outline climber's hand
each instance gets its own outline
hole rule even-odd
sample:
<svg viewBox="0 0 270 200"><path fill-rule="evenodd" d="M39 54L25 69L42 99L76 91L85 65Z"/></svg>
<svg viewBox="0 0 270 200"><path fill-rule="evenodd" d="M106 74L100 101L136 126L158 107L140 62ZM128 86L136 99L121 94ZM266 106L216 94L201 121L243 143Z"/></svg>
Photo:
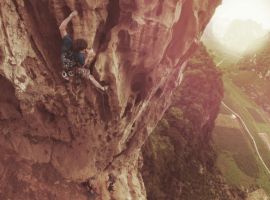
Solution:
<svg viewBox="0 0 270 200"><path fill-rule="evenodd" d="M107 91L109 87L107 86L103 86L102 89L103 92Z"/></svg>
<svg viewBox="0 0 270 200"><path fill-rule="evenodd" d="M74 17L78 15L78 12L76 10L74 11L70 14L70 17Z"/></svg>
<svg viewBox="0 0 270 200"><path fill-rule="evenodd" d="M90 49L86 49L86 52L88 56L94 56L95 54L94 50L92 49L88 50Z"/></svg>

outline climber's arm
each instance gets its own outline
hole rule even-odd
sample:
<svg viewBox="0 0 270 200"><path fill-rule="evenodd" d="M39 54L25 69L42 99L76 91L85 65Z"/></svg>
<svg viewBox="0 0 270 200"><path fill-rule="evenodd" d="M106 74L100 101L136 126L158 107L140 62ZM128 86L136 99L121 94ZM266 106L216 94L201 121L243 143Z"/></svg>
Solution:
<svg viewBox="0 0 270 200"><path fill-rule="evenodd" d="M78 12L77 11L73 11L61 24L59 27L60 33L62 38L67 35L67 29L66 31L67 27L68 24L74 16L78 15Z"/></svg>
<svg viewBox="0 0 270 200"><path fill-rule="evenodd" d="M91 74L89 74L89 78L92 83L98 88L103 91L107 90L106 89L105 87L101 86L99 82L97 81L96 80Z"/></svg>
<svg viewBox="0 0 270 200"><path fill-rule="evenodd" d="M86 50L86 57L85 62L83 66L84 67L86 67L94 57L95 55L95 53L93 49L89 50Z"/></svg>

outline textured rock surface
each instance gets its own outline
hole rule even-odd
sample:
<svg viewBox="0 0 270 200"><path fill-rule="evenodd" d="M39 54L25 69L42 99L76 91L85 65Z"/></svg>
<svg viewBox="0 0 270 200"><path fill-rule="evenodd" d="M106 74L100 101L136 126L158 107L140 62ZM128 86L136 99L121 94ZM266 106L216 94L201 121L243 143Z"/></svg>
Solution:
<svg viewBox="0 0 270 200"><path fill-rule="evenodd" d="M77 1L73 0L11 0L9 1L0 1L0 89L0 148L5 156L1 158L0 172L1 176L0 192L2 199L63 199L70 192L78 199L85 199L86 195L80 192L86 184L74 186L73 184L95 179L97 190L101 199L145 199L144 185L137 170L140 166L140 149L170 103L170 97L175 87L180 83L185 62L192 54L196 47L196 38L200 36L218 3L218 0L133 0L104 0L100 1L88 0ZM57 25L74 9L79 10L79 16L72 21L69 31L74 38L84 37L98 52L92 64L96 78L110 86L108 94L101 94L87 81L72 81L64 84L60 76L60 52L61 40ZM114 192L109 192L106 186L109 173L114 177ZM57 196L57 191L51 182L55 182L63 193L63 197ZM12 184L20 195L16 195L11 188L4 186ZM46 190L48 196L38 196ZM48 179L50 174L57 174Z"/></svg>

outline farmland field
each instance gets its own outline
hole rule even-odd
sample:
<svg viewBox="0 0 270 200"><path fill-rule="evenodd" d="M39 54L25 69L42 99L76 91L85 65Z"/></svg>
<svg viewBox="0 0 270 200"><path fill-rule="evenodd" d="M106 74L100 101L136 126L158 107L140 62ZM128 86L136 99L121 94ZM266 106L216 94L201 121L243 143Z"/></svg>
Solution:
<svg viewBox="0 0 270 200"><path fill-rule="evenodd" d="M265 123L265 121L257 111L256 109L249 107L247 107L248 112L250 113L256 122L261 123Z"/></svg>
<svg viewBox="0 0 270 200"><path fill-rule="evenodd" d="M270 129L269 118L266 113L259 108L258 105L245 95L241 90L241 89L234 85L229 77L225 75L224 79L225 93L223 101L229 107L240 116L243 122L236 117L234 113L223 105L221 105L219 115L215 123L216 126L213 132L213 143L218 155L217 166L220 170L228 182L239 187L252 188L262 188L270 196L270 175L260 160L255 148L254 143L251 137L255 140L258 150L267 166L270 167L270 142L269 135L261 133L268 133ZM247 133L247 128L250 132L251 136Z"/></svg>
<svg viewBox="0 0 270 200"><path fill-rule="evenodd" d="M241 129L222 127L216 127L214 131L214 142L218 151L221 153L224 153L229 152L237 167L240 170L247 176L255 178L258 176L259 170L257 164L256 158L253 151L252 147L249 142L249 141L245 136L245 135Z"/></svg>

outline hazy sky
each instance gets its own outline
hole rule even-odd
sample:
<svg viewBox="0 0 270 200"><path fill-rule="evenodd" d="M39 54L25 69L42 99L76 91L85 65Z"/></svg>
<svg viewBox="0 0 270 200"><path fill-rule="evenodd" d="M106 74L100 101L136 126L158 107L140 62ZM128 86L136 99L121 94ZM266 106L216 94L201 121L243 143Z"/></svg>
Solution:
<svg viewBox="0 0 270 200"><path fill-rule="evenodd" d="M264 28L270 30L270 0L223 0L222 3L217 9L212 21L214 25L215 30L218 34L222 34L223 30L227 25L229 22L235 19L250 19L255 21L262 25Z"/></svg>
<svg viewBox="0 0 270 200"><path fill-rule="evenodd" d="M222 0L222 4L217 8L215 13L208 28L211 28L215 36L224 46L228 48L232 51L240 53L245 53L247 49L254 46L255 47L257 42L259 44L259 39L264 37L270 30L270 0Z"/></svg>

